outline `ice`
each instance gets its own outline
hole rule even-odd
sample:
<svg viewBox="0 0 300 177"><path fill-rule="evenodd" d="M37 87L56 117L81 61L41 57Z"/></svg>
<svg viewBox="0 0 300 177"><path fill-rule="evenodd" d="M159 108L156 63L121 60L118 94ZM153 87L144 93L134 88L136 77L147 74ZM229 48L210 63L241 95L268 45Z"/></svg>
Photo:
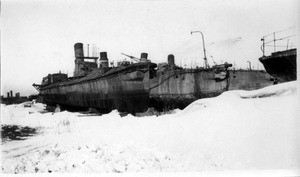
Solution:
<svg viewBox="0 0 300 177"><path fill-rule="evenodd" d="M299 169L299 138L300 134L298 126L299 121L297 115L298 108L297 89L297 81L276 85L253 91L238 90L225 92L217 97L197 100L183 110L175 110L171 114L136 117L132 115L121 117L116 110L101 116L88 116L78 113L73 113L65 111L53 114L43 112L45 105L34 103L25 103L17 105L1 105L1 125L16 125L22 127L27 126L38 130L37 134L24 140L18 141L2 141L1 145L2 153L2 172L7 173L67 172L94 173L155 172L180 172L242 170L260 170L281 169L294 170Z"/></svg>

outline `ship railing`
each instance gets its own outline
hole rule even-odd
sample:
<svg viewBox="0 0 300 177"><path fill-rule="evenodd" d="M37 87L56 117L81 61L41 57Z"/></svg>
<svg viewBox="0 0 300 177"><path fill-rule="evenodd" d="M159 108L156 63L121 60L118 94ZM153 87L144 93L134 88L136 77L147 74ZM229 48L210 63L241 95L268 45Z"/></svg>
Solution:
<svg viewBox="0 0 300 177"><path fill-rule="evenodd" d="M261 40L263 43L261 46L261 51L263 52L263 56L265 56L266 52L267 52L266 47L270 47L274 49L273 50L272 53L284 50L287 50L295 47L295 36L296 38L295 31L295 27L291 27L289 28L271 33L262 37Z"/></svg>

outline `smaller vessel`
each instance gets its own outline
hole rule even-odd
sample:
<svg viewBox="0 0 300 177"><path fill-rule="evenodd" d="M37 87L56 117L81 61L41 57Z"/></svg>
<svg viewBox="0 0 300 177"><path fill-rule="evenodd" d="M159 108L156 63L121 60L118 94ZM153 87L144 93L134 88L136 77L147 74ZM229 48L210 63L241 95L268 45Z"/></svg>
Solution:
<svg viewBox="0 0 300 177"><path fill-rule="evenodd" d="M263 43L261 49L263 53L263 56L259 58L259 60L264 66L267 72L271 75L276 79L276 83L279 82L285 82L292 81L297 79L297 66L296 62L297 54L297 49L295 48L290 48L289 50L289 41L295 37L295 35L291 35L283 37L277 38L275 37L277 33L282 32L287 30L282 30L284 31L275 32L263 37L262 39ZM274 52L270 54L272 55L266 56L265 55L266 50L265 50L268 43L273 43L274 51ZM277 51L275 50L282 46L279 45L278 46L278 41L283 41L283 40L287 42L286 46L283 46L284 47L286 47L286 50ZM274 38L266 42L266 40L271 34Z"/></svg>
<svg viewBox="0 0 300 177"><path fill-rule="evenodd" d="M264 66L267 72L278 80L278 82L286 82L296 80L297 74L296 53L297 55L296 49L292 49L288 50L282 51L272 53L270 56L264 56L260 58L259 59L259 60Z"/></svg>

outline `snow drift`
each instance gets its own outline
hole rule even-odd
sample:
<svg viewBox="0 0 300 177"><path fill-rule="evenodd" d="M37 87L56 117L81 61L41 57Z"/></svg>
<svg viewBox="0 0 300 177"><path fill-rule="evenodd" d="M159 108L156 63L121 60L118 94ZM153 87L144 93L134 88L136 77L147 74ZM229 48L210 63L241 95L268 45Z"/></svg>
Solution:
<svg viewBox="0 0 300 177"><path fill-rule="evenodd" d="M41 113L45 106L40 104L34 104L30 107L24 107L24 104L6 106L1 104L1 125L15 125L36 128L39 132L34 136L22 141L6 141L1 143L2 153L2 171L6 173L63 172L156 172L172 172L220 170L242 170L283 169L294 170L299 168L299 138L300 134L298 126L299 121L297 115L298 108L297 91L297 81L267 87L259 90L249 91L228 91L217 97L197 100L183 110L177 110L172 114L159 116L135 117L131 115L121 118L116 110L101 116L91 116L68 112L53 113Z"/></svg>

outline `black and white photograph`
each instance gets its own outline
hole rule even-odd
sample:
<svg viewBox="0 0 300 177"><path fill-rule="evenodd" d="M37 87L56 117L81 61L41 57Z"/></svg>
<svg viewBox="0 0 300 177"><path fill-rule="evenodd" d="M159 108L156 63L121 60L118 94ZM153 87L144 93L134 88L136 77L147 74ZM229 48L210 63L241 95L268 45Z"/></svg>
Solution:
<svg viewBox="0 0 300 177"><path fill-rule="evenodd" d="M300 175L300 100L298 85L297 56L299 43L300 1L296 0L0 0L1 14L1 110L1 176L22 175L56 175L145 176L211 176L295 176Z"/></svg>

